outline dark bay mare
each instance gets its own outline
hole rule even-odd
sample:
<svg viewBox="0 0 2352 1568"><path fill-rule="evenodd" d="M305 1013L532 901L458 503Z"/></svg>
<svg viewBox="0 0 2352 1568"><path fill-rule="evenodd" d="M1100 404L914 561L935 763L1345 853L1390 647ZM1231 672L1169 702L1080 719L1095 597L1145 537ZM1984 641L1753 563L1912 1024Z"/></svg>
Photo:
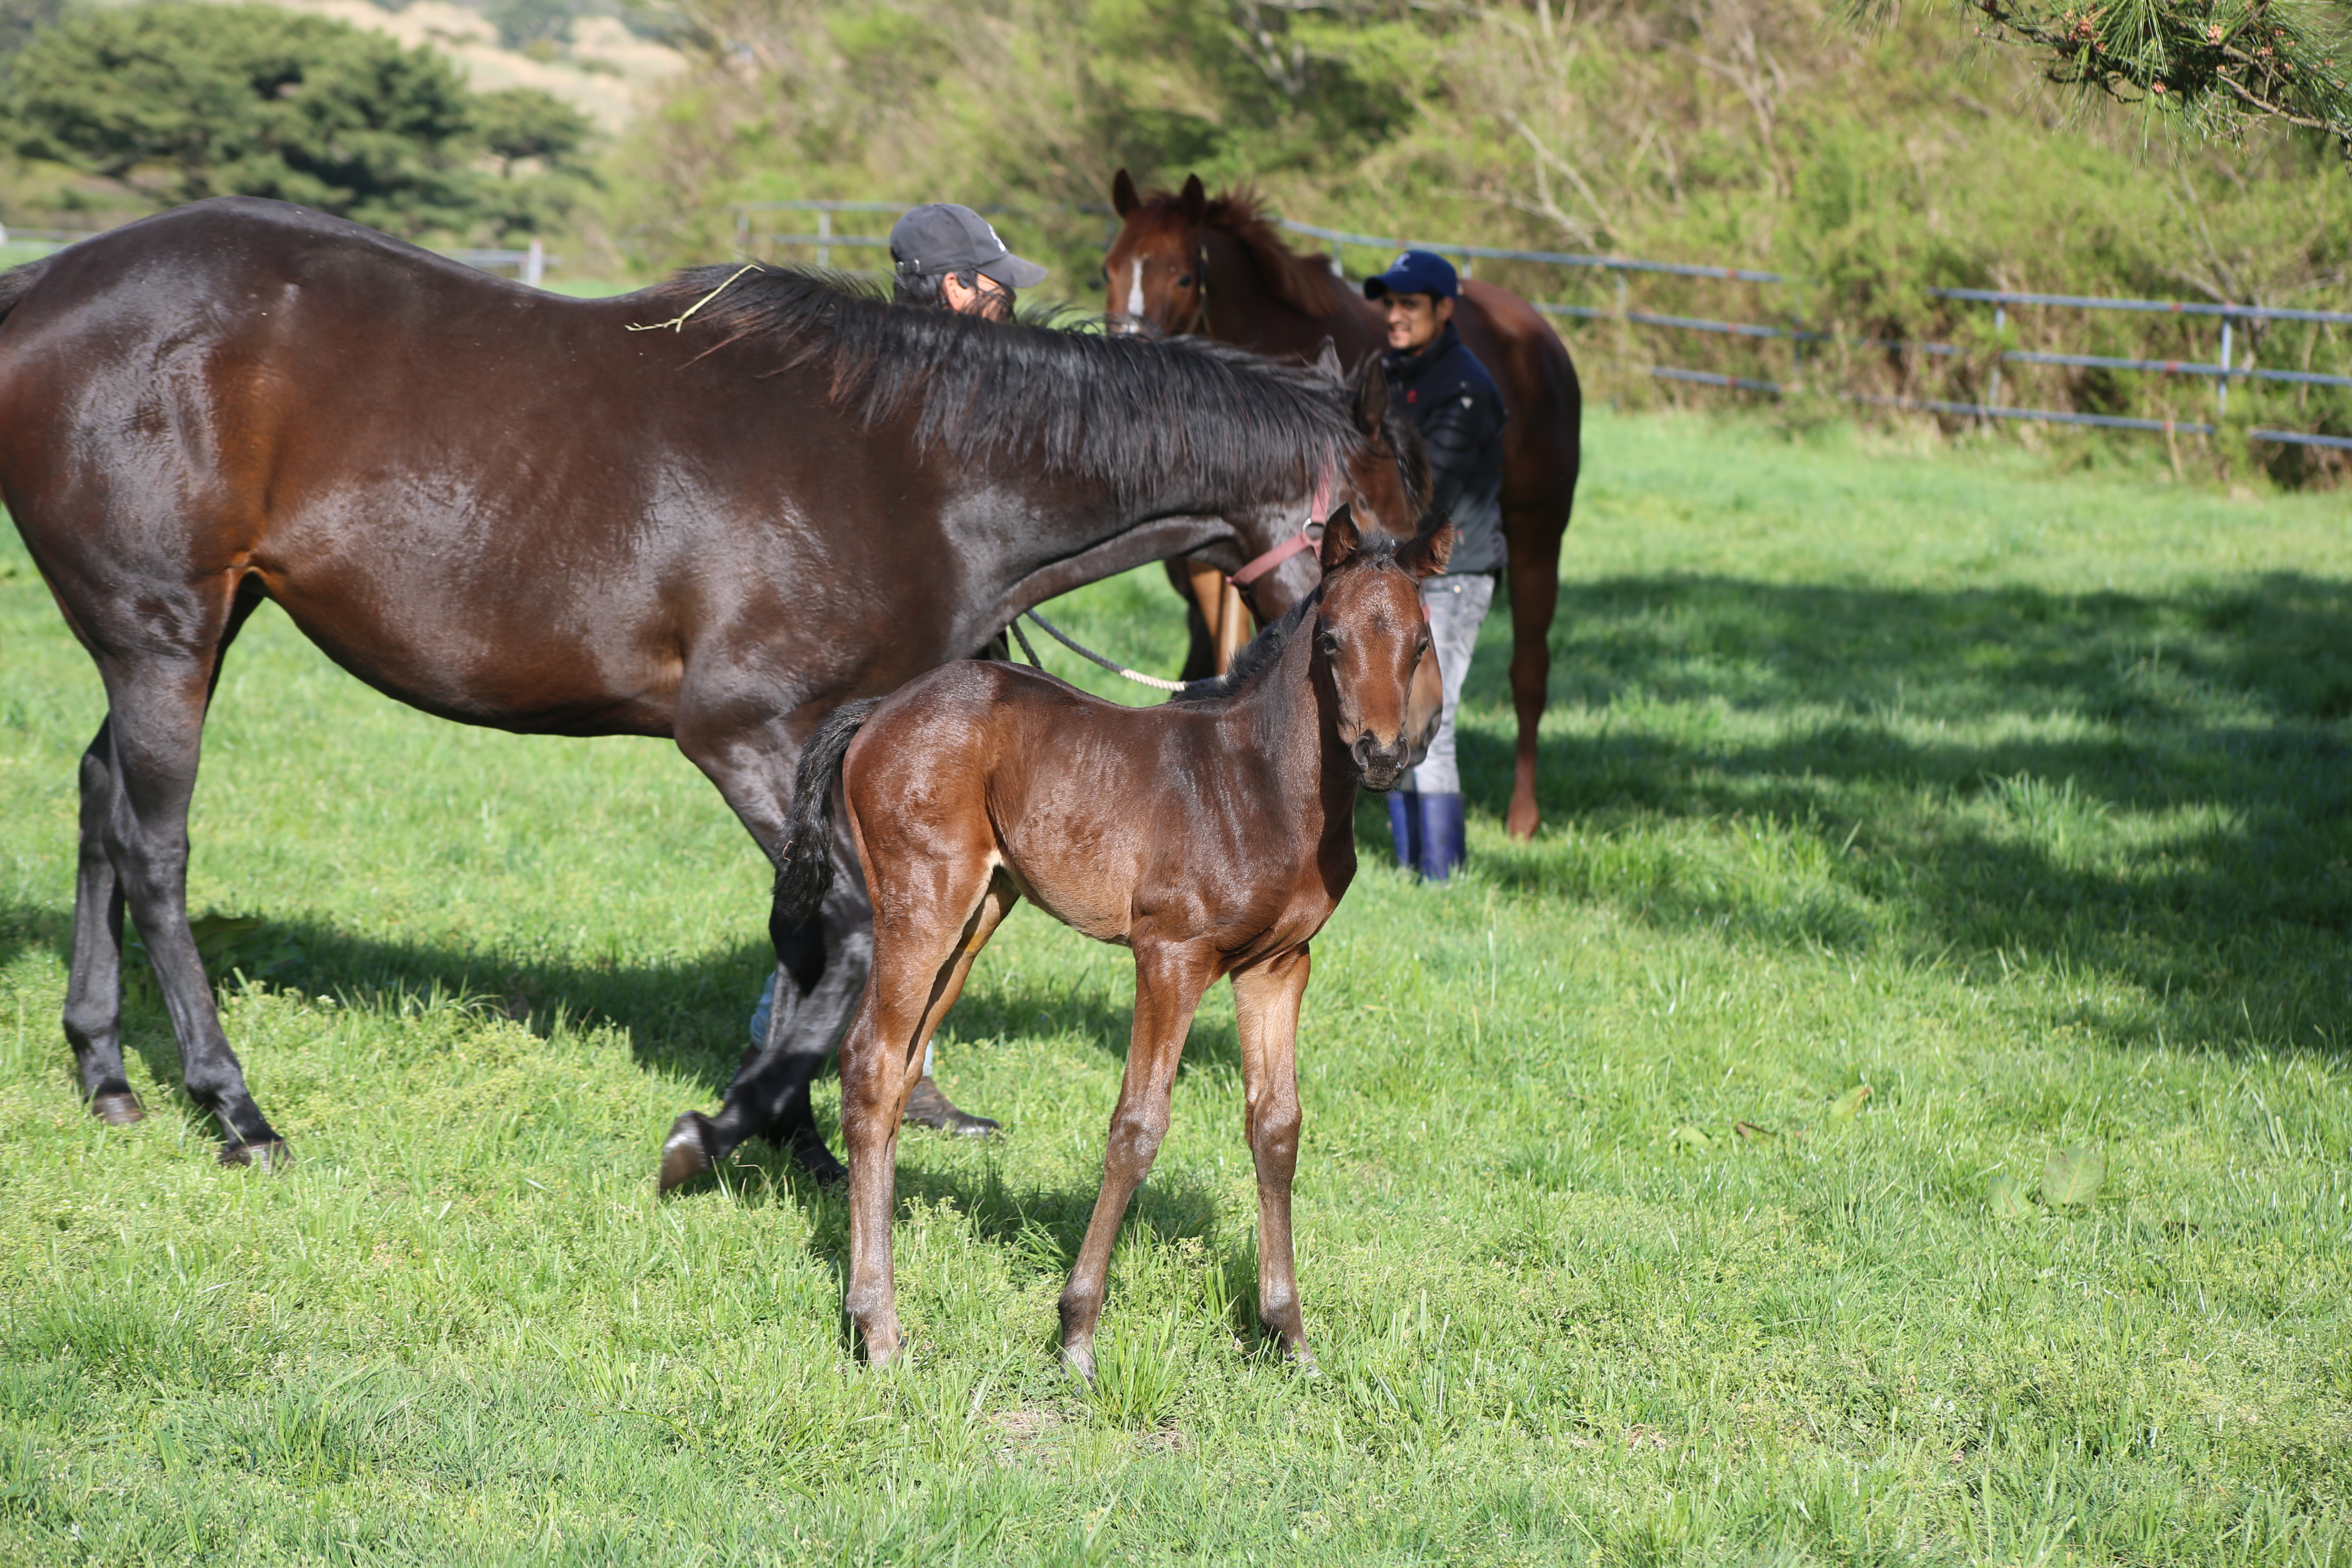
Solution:
<svg viewBox="0 0 2352 1568"><path fill-rule="evenodd" d="M65 1027L92 1111L111 1122L138 1119L120 1047L121 923L126 908L144 938L180 1045L186 1089L225 1131L224 1162L268 1163L285 1153L225 1037L185 914L186 825L207 706L227 647L261 600L273 600L339 665L388 695L443 717L527 733L668 736L706 773L771 859L781 854L799 743L826 711L982 648L1022 609L1089 581L1175 553L1205 552L1238 566L1298 531L1318 482L1409 516L1394 433L1361 426L1360 388L1232 353L1118 341L892 307L805 273L705 268L623 299L575 301L496 279L356 226L277 203L227 198L170 211L0 276L0 497L104 685L109 710L80 765L80 844ZM665 1152L665 1185L706 1169L753 1133L778 1137L822 1174L838 1171L809 1116L807 1089L865 984L869 910L854 875L806 918L771 918L781 993L765 1045L748 1055L716 1118L687 1112ZM1307 554L1287 560L1262 584L1274 606L1301 602L1318 579Z"/></svg>
<svg viewBox="0 0 2352 1568"><path fill-rule="evenodd" d="M1273 356L1304 360L1328 338L1349 368L1378 361L1386 345L1384 312L1331 271L1324 258L1291 250L1246 189L1209 197L1197 175L1189 177L1181 192L1141 195L1123 169L1116 176L1112 203L1123 224L1105 259L1110 328L1157 336L1195 333ZM1547 700L1549 631L1559 596L1559 552L1570 516L1580 457L1581 392L1576 370L1557 331L1522 298L1489 284L1465 279L1454 319L1465 342L1494 378L1506 406L1503 521L1509 557L1506 577L1514 634L1509 677L1517 722L1514 784L1506 826L1514 837L1529 837L1540 824L1535 792L1539 721ZM1195 616L1196 663L1203 662L1204 629Z"/></svg>
<svg viewBox="0 0 2352 1568"><path fill-rule="evenodd" d="M898 1121L930 1037L955 1003L976 955L1020 898L1093 938L1132 949L1138 977L1131 1040L1093 1215L1060 1304L1065 1360L1088 1377L1108 1261L1121 1221L1166 1132L1176 1066L1202 993L1231 975L1243 1058L1246 1131L1257 1174L1260 1318L1296 1360L1309 1363L1295 1271L1289 1202L1301 1129L1294 1048L1312 940L1339 905L1356 870L1353 820L1359 787L1392 788L1414 751L1413 676L1433 658L1417 586L1448 554L1449 528L1399 545L1382 535L1361 540L1345 508L1332 516L1320 544L1321 588L1245 648L1223 680L1152 709L1124 709L1018 665L961 662L916 679L889 698L844 706L803 752L779 900L788 915L819 908L834 873L837 836L828 817L836 780L875 912L872 971L841 1051L843 1135L850 1161L851 1247L845 1306L877 1365L899 1352L890 1238Z"/></svg>

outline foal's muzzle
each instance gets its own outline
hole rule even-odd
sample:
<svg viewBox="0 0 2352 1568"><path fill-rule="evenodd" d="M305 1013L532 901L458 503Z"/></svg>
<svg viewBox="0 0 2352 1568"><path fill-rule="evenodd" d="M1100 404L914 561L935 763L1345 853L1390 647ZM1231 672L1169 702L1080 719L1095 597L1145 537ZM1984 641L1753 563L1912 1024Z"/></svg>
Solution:
<svg viewBox="0 0 2352 1568"><path fill-rule="evenodd" d="M1407 739L1401 733L1393 742L1381 743L1369 731L1358 737L1351 749L1351 755L1358 768L1363 786L1375 792L1386 792L1395 787L1406 769L1410 748Z"/></svg>

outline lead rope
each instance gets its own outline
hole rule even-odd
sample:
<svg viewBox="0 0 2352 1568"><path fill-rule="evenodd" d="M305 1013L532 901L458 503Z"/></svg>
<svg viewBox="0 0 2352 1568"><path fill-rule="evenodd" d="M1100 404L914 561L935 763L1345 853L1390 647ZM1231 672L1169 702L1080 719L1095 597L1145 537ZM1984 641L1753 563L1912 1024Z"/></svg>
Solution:
<svg viewBox="0 0 2352 1568"><path fill-rule="evenodd" d="M1066 647L1105 669L1135 682L1159 690L1173 692L1181 689L1186 683L1152 677L1120 665L1086 647L1065 634L1033 609L1025 613L1027 617ZM1012 628L1033 664L1043 669L1024 634L1021 633L1017 620Z"/></svg>
<svg viewBox="0 0 2352 1568"><path fill-rule="evenodd" d="M1311 547L1314 542L1306 531L1318 521L1328 503L1335 474L1328 464L1321 470L1307 519L1290 541L1260 555L1226 580L1237 587L1265 573L1291 554ZM1181 689L1187 683L1154 678L1118 664L1077 643L1032 609L1024 614L1065 647L1099 667L1129 680L1155 689L1172 692ZM1008 627L1033 666L1042 670L1042 664L1016 620Z"/></svg>

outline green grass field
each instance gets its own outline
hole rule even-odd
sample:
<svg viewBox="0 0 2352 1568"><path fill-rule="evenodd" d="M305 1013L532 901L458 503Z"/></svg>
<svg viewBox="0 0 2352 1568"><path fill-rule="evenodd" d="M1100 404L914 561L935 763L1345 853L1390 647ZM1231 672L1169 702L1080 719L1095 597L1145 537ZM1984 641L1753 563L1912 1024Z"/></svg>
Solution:
<svg viewBox="0 0 2352 1568"><path fill-rule="evenodd" d="M1091 1204L1132 997L1127 960L1023 910L989 950L939 1049L949 1089L1011 1130L985 1147L913 1133L903 1143L898 1269L912 1364L870 1376L855 1363L838 1310L845 1213L762 1150L711 1189L656 1205L650 1176L671 1117L716 1103L765 969L762 863L700 776L662 744L516 739L428 721L362 689L266 610L233 654L208 736L191 904L259 923L215 928L227 1019L257 1094L300 1155L284 1174L224 1170L173 1088L174 1056L152 989L135 986L127 1016L148 1122L110 1131L79 1110L60 1031L78 752L101 715L98 686L13 537L0 547L0 1559L12 1563L2352 1563L2352 521L2340 496L2234 500L2130 477L2058 477L2024 455L1924 455L1837 433L1796 444L1753 426L1595 415L1558 628L1539 839L1505 842L1507 623L1490 622L1465 718L1474 866L1444 890L1383 870L1378 802L1360 815L1366 870L1322 941L1302 1037L1301 1281L1322 1375L1292 1373L1253 1333L1252 1190L1229 995L1213 991L1193 1035L1170 1140L1120 1243L1095 1391L1056 1373L1053 1303ZM1175 602L1148 573L1063 601L1070 629L1139 663L1174 663Z"/></svg>

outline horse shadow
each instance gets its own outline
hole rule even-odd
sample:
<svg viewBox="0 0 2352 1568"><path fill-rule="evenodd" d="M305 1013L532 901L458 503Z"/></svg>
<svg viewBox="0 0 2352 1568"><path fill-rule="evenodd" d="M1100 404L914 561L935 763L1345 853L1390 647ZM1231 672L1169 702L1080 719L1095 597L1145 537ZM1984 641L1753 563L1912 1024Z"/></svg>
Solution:
<svg viewBox="0 0 2352 1568"><path fill-rule="evenodd" d="M2023 952L2137 985L2146 1005L2082 1019L2118 1046L2351 1053L2352 961L2352 582L2280 572L2256 579L2161 593L2060 593L2023 586L1943 590L1778 584L1706 574L1633 576L1563 585L1553 642L1553 723L1541 740L1538 797L1547 825L1583 837L1763 821L1812 838L1859 900L1805 914L1699 886L1647 889L1635 901L1640 918L1661 925L1743 925L1756 940L1854 947L1887 942L1997 976L2001 954ZM1459 749L1474 811L1499 816L1512 769L1507 616L1492 617L1466 683ZM1486 854L1474 870L1530 898L1597 898L1551 836ZM1364 851L1386 850L1381 825L1365 817Z"/></svg>

